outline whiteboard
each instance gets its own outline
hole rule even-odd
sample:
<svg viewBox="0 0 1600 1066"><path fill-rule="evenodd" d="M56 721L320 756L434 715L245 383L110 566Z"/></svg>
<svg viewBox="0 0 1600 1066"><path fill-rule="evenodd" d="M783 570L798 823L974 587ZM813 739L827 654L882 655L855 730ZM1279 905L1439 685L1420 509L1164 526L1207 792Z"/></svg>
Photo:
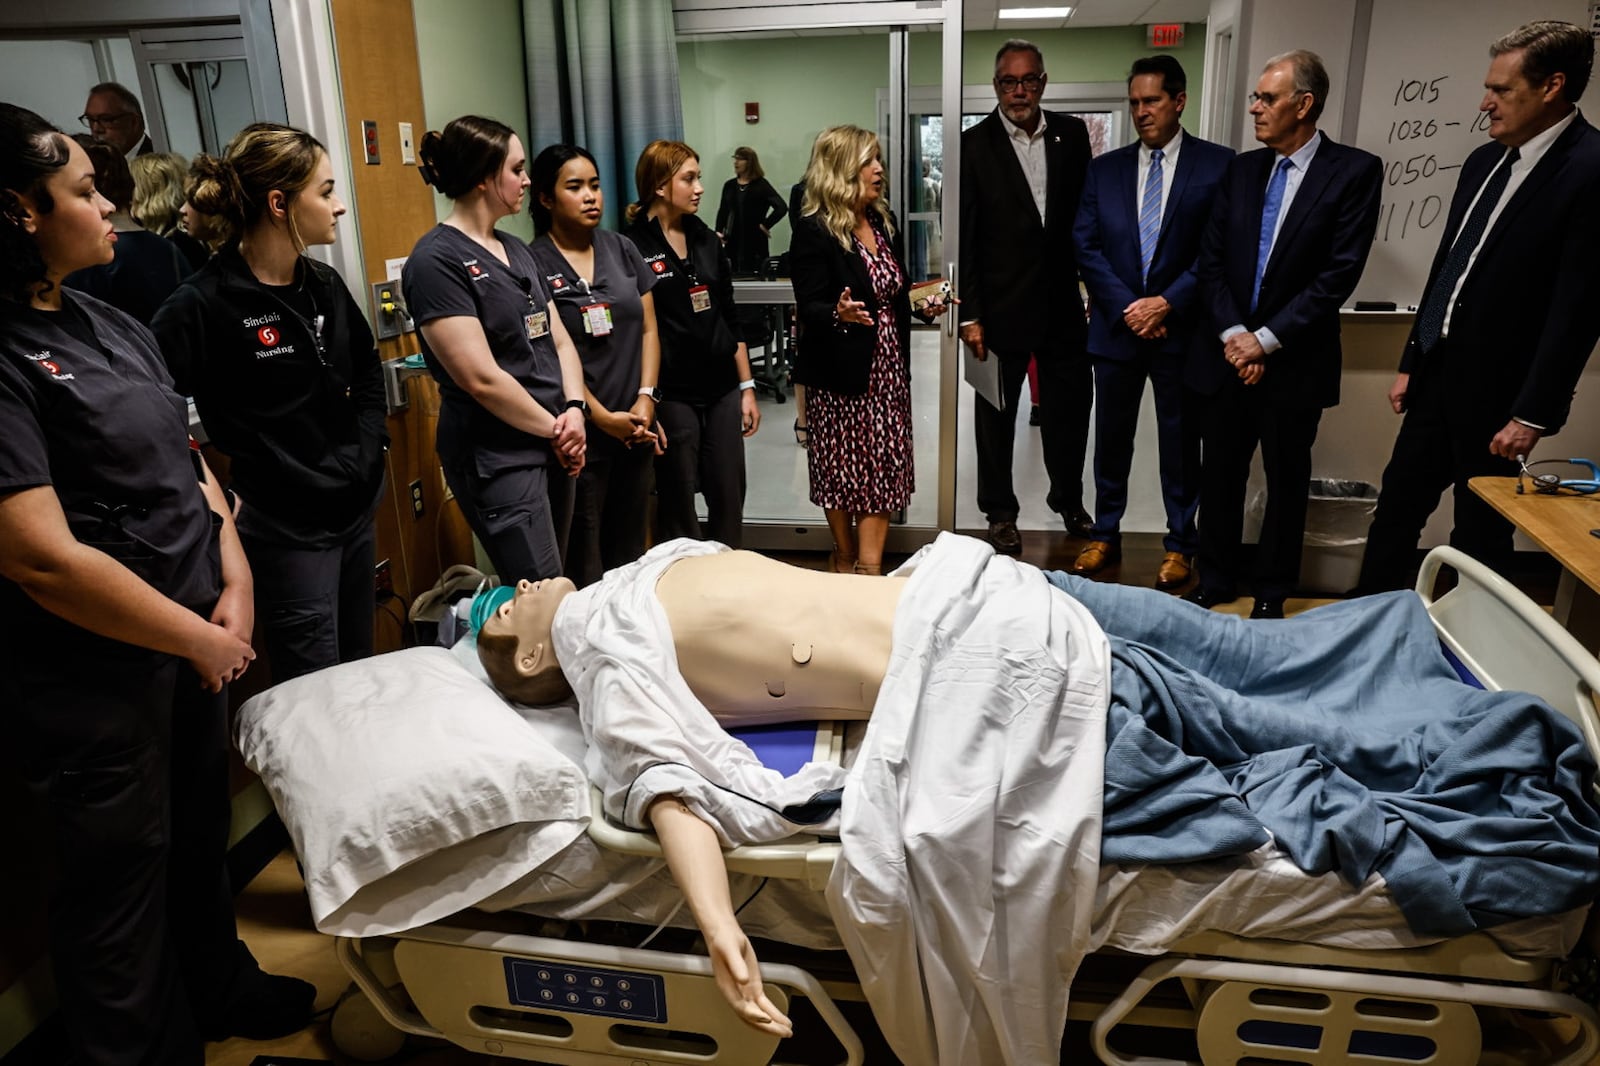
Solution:
<svg viewBox="0 0 1600 1066"><path fill-rule="evenodd" d="M1486 118L1478 111L1489 61L1488 46L1493 40L1534 19L1561 19L1586 27L1590 17L1586 0L1542 0L1538 6L1501 0L1373 0L1354 144L1381 157L1384 164L1382 207L1372 252L1355 294L1355 300L1392 301L1404 310L1419 304L1431 264L1444 230L1461 165L1470 152L1488 141ZM1585 98L1598 90L1592 82Z"/></svg>

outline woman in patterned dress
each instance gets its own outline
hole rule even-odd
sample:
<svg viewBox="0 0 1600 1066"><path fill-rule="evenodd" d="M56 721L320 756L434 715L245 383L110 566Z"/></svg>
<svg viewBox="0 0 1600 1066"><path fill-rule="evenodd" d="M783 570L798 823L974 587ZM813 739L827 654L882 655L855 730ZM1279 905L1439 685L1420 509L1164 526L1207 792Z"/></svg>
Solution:
<svg viewBox="0 0 1600 1066"><path fill-rule="evenodd" d="M800 324L799 354L793 373L795 381L806 386L810 444L808 455L812 502L823 508L834 540L832 570L880 574L890 513L905 507L914 489L909 357L911 312L906 271L895 222L886 204L879 140L872 132L852 125L825 129L816 140L804 180L805 196L790 248L790 264ZM918 315L928 322L944 311L944 305L935 301Z"/></svg>

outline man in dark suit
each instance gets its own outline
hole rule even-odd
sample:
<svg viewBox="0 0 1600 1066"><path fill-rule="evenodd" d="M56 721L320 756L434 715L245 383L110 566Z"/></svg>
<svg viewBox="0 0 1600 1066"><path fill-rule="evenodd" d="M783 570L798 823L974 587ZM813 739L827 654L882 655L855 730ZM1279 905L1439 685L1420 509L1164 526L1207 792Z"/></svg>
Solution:
<svg viewBox="0 0 1600 1066"><path fill-rule="evenodd" d="M1050 486L1047 502L1075 536L1086 536L1092 524L1082 505L1082 477L1093 383L1085 346L1086 328L1070 234L1090 154L1087 126L1076 117L1040 109L1047 78L1041 52L1030 42L1013 39L1002 45L996 57L994 84L1000 106L962 135L959 294L962 299L960 337L977 359L999 358L1003 409L998 409L980 395L974 398L978 505L985 512L990 543L1000 552L1021 552L1016 520L1020 509L1011 478L1017 403L1030 359L1037 357L1041 402L1041 443Z"/></svg>
<svg viewBox="0 0 1600 1066"><path fill-rule="evenodd" d="M1282 618L1284 600L1298 581L1313 443L1322 410L1338 403L1342 360L1339 311L1358 283L1376 231L1383 166L1375 155L1333 142L1316 128L1330 88L1325 68L1316 54L1298 49L1268 61L1249 105L1257 139L1267 147L1237 156L1221 183L1197 268L1213 331L1223 344L1196 348L1186 370L1186 382L1203 397L1203 462L1199 520L1200 584L1188 598L1206 607L1235 599L1242 570L1242 514L1251 461L1259 443L1266 475L1267 502L1254 565L1252 618Z"/></svg>
<svg viewBox="0 0 1600 1066"><path fill-rule="evenodd" d="M1473 152L1462 166L1444 233L1388 400L1404 417L1382 485L1358 586L1368 592L1409 586L1421 531L1447 485L1454 485L1453 545L1502 571L1512 558L1512 527L1468 488L1471 476L1518 474L1517 457L1530 455L1538 440L1562 428L1580 374L1600 334L1600 228L1594 194L1600 186L1600 134L1574 108L1590 77L1594 45L1587 30L1562 22L1534 22L1494 41L1481 109L1489 116L1492 141Z"/></svg>
<svg viewBox="0 0 1600 1066"><path fill-rule="evenodd" d="M153 145L146 131L141 105L137 97L123 85L115 82L103 82L91 88L86 101L85 110L79 119L91 132L96 140L112 145L129 159L153 151Z"/></svg>
<svg viewBox="0 0 1600 1066"><path fill-rule="evenodd" d="M1090 300L1088 346L1095 379L1095 526L1071 570L1082 575L1096 572L1120 558L1119 526L1126 508L1136 424L1147 377L1152 384L1157 414L1161 488L1167 521L1166 553L1156 575L1156 588L1173 589L1188 581L1197 544L1195 513L1199 493L1200 447L1198 430L1183 409L1183 362L1198 320L1204 322L1194 267L1217 186L1235 153L1229 149L1184 133L1179 123L1186 103L1186 75L1176 58L1160 55L1136 60L1128 80L1129 106L1140 142L1102 155L1090 164L1073 234L1078 263Z"/></svg>

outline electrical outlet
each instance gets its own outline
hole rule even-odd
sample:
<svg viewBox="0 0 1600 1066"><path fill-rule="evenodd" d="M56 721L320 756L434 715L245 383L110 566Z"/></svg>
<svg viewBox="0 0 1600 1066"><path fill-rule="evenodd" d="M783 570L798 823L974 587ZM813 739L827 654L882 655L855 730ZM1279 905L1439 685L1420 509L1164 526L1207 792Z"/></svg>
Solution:
<svg viewBox="0 0 1600 1066"><path fill-rule="evenodd" d="M375 566L375 595L378 601L382 602L394 594L392 571L389 559L384 559L377 562Z"/></svg>
<svg viewBox="0 0 1600 1066"><path fill-rule="evenodd" d="M410 490L413 513L415 518L421 518L424 512L424 501L422 481L418 479L410 482Z"/></svg>

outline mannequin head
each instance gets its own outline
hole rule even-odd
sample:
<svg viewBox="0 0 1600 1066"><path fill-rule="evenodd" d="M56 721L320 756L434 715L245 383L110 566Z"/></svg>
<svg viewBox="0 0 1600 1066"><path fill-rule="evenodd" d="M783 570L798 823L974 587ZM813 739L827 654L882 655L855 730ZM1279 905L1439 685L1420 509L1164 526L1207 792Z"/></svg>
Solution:
<svg viewBox="0 0 1600 1066"><path fill-rule="evenodd" d="M502 695L517 702L532 705L546 705L570 698L572 690L556 658L551 638L552 625L557 609L566 596L575 591L575 585L568 578L558 577L535 582L519 581L514 597L495 611L483 625L478 635L478 654L489 680Z"/></svg>

